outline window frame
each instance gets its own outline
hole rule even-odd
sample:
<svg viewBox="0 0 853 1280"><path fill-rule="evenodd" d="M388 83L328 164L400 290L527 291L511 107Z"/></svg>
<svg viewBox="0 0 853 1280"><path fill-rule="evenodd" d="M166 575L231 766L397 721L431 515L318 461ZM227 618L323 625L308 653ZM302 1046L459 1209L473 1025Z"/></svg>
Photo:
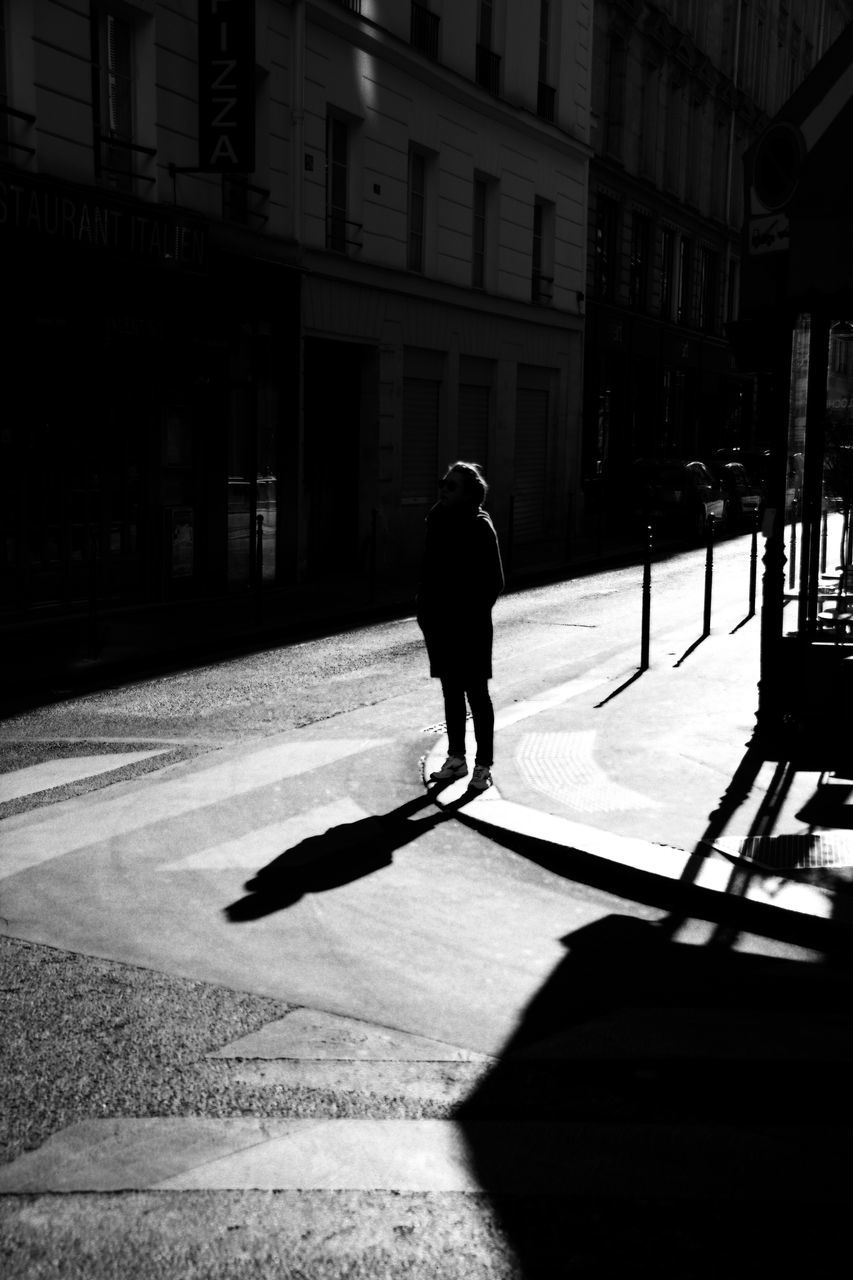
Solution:
<svg viewBox="0 0 853 1280"><path fill-rule="evenodd" d="M92 6L90 35L91 45L93 132L96 179L114 189L128 193L133 193L135 176L134 153L137 149L136 130L138 114L136 64L136 24L123 12L116 12L109 4ZM114 67L116 47L111 32L123 32L126 37L126 73ZM116 89L124 81L125 110L127 115L126 127L114 119L114 107L118 96Z"/></svg>
<svg viewBox="0 0 853 1280"><path fill-rule="evenodd" d="M346 253L348 244L350 161L350 124L343 116L327 105L326 118L325 166L325 247L333 252ZM336 187L338 180L343 182L343 203L336 199ZM336 157L337 142L343 138L343 161Z"/></svg>
<svg viewBox="0 0 853 1280"><path fill-rule="evenodd" d="M485 291L487 276L488 225L489 181L483 176L475 173L473 181L472 196L472 288Z"/></svg>
<svg viewBox="0 0 853 1280"><path fill-rule="evenodd" d="M426 217L428 174L428 156L424 149L414 144L410 144L408 154L407 199L407 270L421 275L425 274L426 262ZM419 185L415 185L417 178Z"/></svg>

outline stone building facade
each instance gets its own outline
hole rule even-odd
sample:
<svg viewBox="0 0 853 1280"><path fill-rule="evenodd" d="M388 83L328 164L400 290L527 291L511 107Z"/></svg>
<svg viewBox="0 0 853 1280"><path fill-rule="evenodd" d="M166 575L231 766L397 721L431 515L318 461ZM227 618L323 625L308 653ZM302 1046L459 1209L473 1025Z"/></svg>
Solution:
<svg viewBox="0 0 853 1280"><path fill-rule="evenodd" d="M492 512L514 566L561 563L578 511L593 7L584 0L432 0L427 4L380 0L37 0L28 6L0 0L0 263L6 288L2 323L8 387L2 431L5 619L69 618L189 600L360 579L373 591L417 575L423 525L441 467L458 455L482 461L492 482Z"/></svg>
<svg viewBox="0 0 853 1280"><path fill-rule="evenodd" d="M766 443L755 407L755 379L737 368L726 328L738 316L743 220L743 155L772 116L853 17L849 3L801 0L657 0L600 0L595 9L589 215L584 427L584 468L589 508L638 456L663 454L706 457L717 448L758 448Z"/></svg>

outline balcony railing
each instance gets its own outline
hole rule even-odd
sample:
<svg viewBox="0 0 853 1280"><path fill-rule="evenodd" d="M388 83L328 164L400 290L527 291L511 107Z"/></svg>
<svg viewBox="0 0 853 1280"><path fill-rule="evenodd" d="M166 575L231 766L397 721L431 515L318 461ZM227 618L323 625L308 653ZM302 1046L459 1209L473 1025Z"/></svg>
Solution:
<svg viewBox="0 0 853 1280"><path fill-rule="evenodd" d="M440 17L432 12L423 5L413 2L411 8L410 44L432 60L438 60L438 50Z"/></svg>
<svg viewBox="0 0 853 1280"><path fill-rule="evenodd" d="M222 175L222 197L223 219L243 225L247 225L252 221L266 224L270 217L263 209L268 202L271 194L268 189L249 183L247 178L240 175Z"/></svg>
<svg viewBox="0 0 853 1280"><path fill-rule="evenodd" d="M479 43L476 48L476 82L494 96L499 96L500 88L500 71L501 57Z"/></svg>
<svg viewBox="0 0 853 1280"><path fill-rule="evenodd" d="M537 115L541 118L549 122L553 123L555 119L555 107L556 91L554 87L544 82L538 81L537 104Z"/></svg>
<svg viewBox="0 0 853 1280"><path fill-rule="evenodd" d="M156 182L156 177L138 171L135 156L154 158L158 154L155 148L136 143L126 138L96 131L95 136L95 176L105 181L108 186L124 192L133 192L137 181L150 185Z"/></svg>
<svg viewBox="0 0 853 1280"><path fill-rule="evenodd" d="M332 212L326 215L326 247L338 253L346 253L351 249L358 250L362 249L362 238L363 224L346 219L337 213Z"/></svg>
<svg viewBox="0 0 853 1280"><path fill-rule="evenodd" d="M4 101L0 101L0 158L6 159L9 151L19 151L31 156L36 154L35 147L16 141L14 124L9 122L19 121L30 127L36 120L36 116L11 107Z"/></svg>
<svg viewBox="0 0 853 1280"><path fill-rule="evenodd" d="M550 303L553 299L553 290L554 278L546 275L538 271L534 270L532 274L531 283L531 300L536 303Z"/></svg>
<svg viewBox="0 0 853 1280"><path fill-rule="evenodd" d="M338 3L343 7L351 12L360 15L361 13L361 0L338 0Z"/></svg>

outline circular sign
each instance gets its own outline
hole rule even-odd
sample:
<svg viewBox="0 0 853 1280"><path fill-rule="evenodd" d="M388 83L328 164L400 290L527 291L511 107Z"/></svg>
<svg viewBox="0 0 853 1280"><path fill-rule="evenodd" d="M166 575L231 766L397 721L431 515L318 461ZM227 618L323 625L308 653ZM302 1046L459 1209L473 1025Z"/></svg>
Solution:
<svg viewBox="0 0 853 1280"><path fill-rule="evenodd" d="M757 142L753 162L753 185L757 198L766 209L771 211L779 209L789 202L796 189L805 152L805 144L799 129L787 122L778 122L770 125Z"/></svg>

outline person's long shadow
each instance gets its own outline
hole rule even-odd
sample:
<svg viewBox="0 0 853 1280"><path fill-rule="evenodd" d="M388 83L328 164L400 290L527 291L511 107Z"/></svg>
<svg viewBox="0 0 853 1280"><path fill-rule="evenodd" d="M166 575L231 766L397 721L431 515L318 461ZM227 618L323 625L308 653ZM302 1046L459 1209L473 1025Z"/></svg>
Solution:
<svg viewBox="0 0 853 1280"><path fill-rule="evenodd" d="M459 807L471 798L468 794L423 818L417 815L434 804L438 789L434 787L386 814L370 816L334 827L319 835L308 837L279 855L256 873L246 885L247 895L225 908L225 916L233 923L254 920L294 905L306 894L328 891L369 875L391 865L395 851L451 817Z"/></svg>

